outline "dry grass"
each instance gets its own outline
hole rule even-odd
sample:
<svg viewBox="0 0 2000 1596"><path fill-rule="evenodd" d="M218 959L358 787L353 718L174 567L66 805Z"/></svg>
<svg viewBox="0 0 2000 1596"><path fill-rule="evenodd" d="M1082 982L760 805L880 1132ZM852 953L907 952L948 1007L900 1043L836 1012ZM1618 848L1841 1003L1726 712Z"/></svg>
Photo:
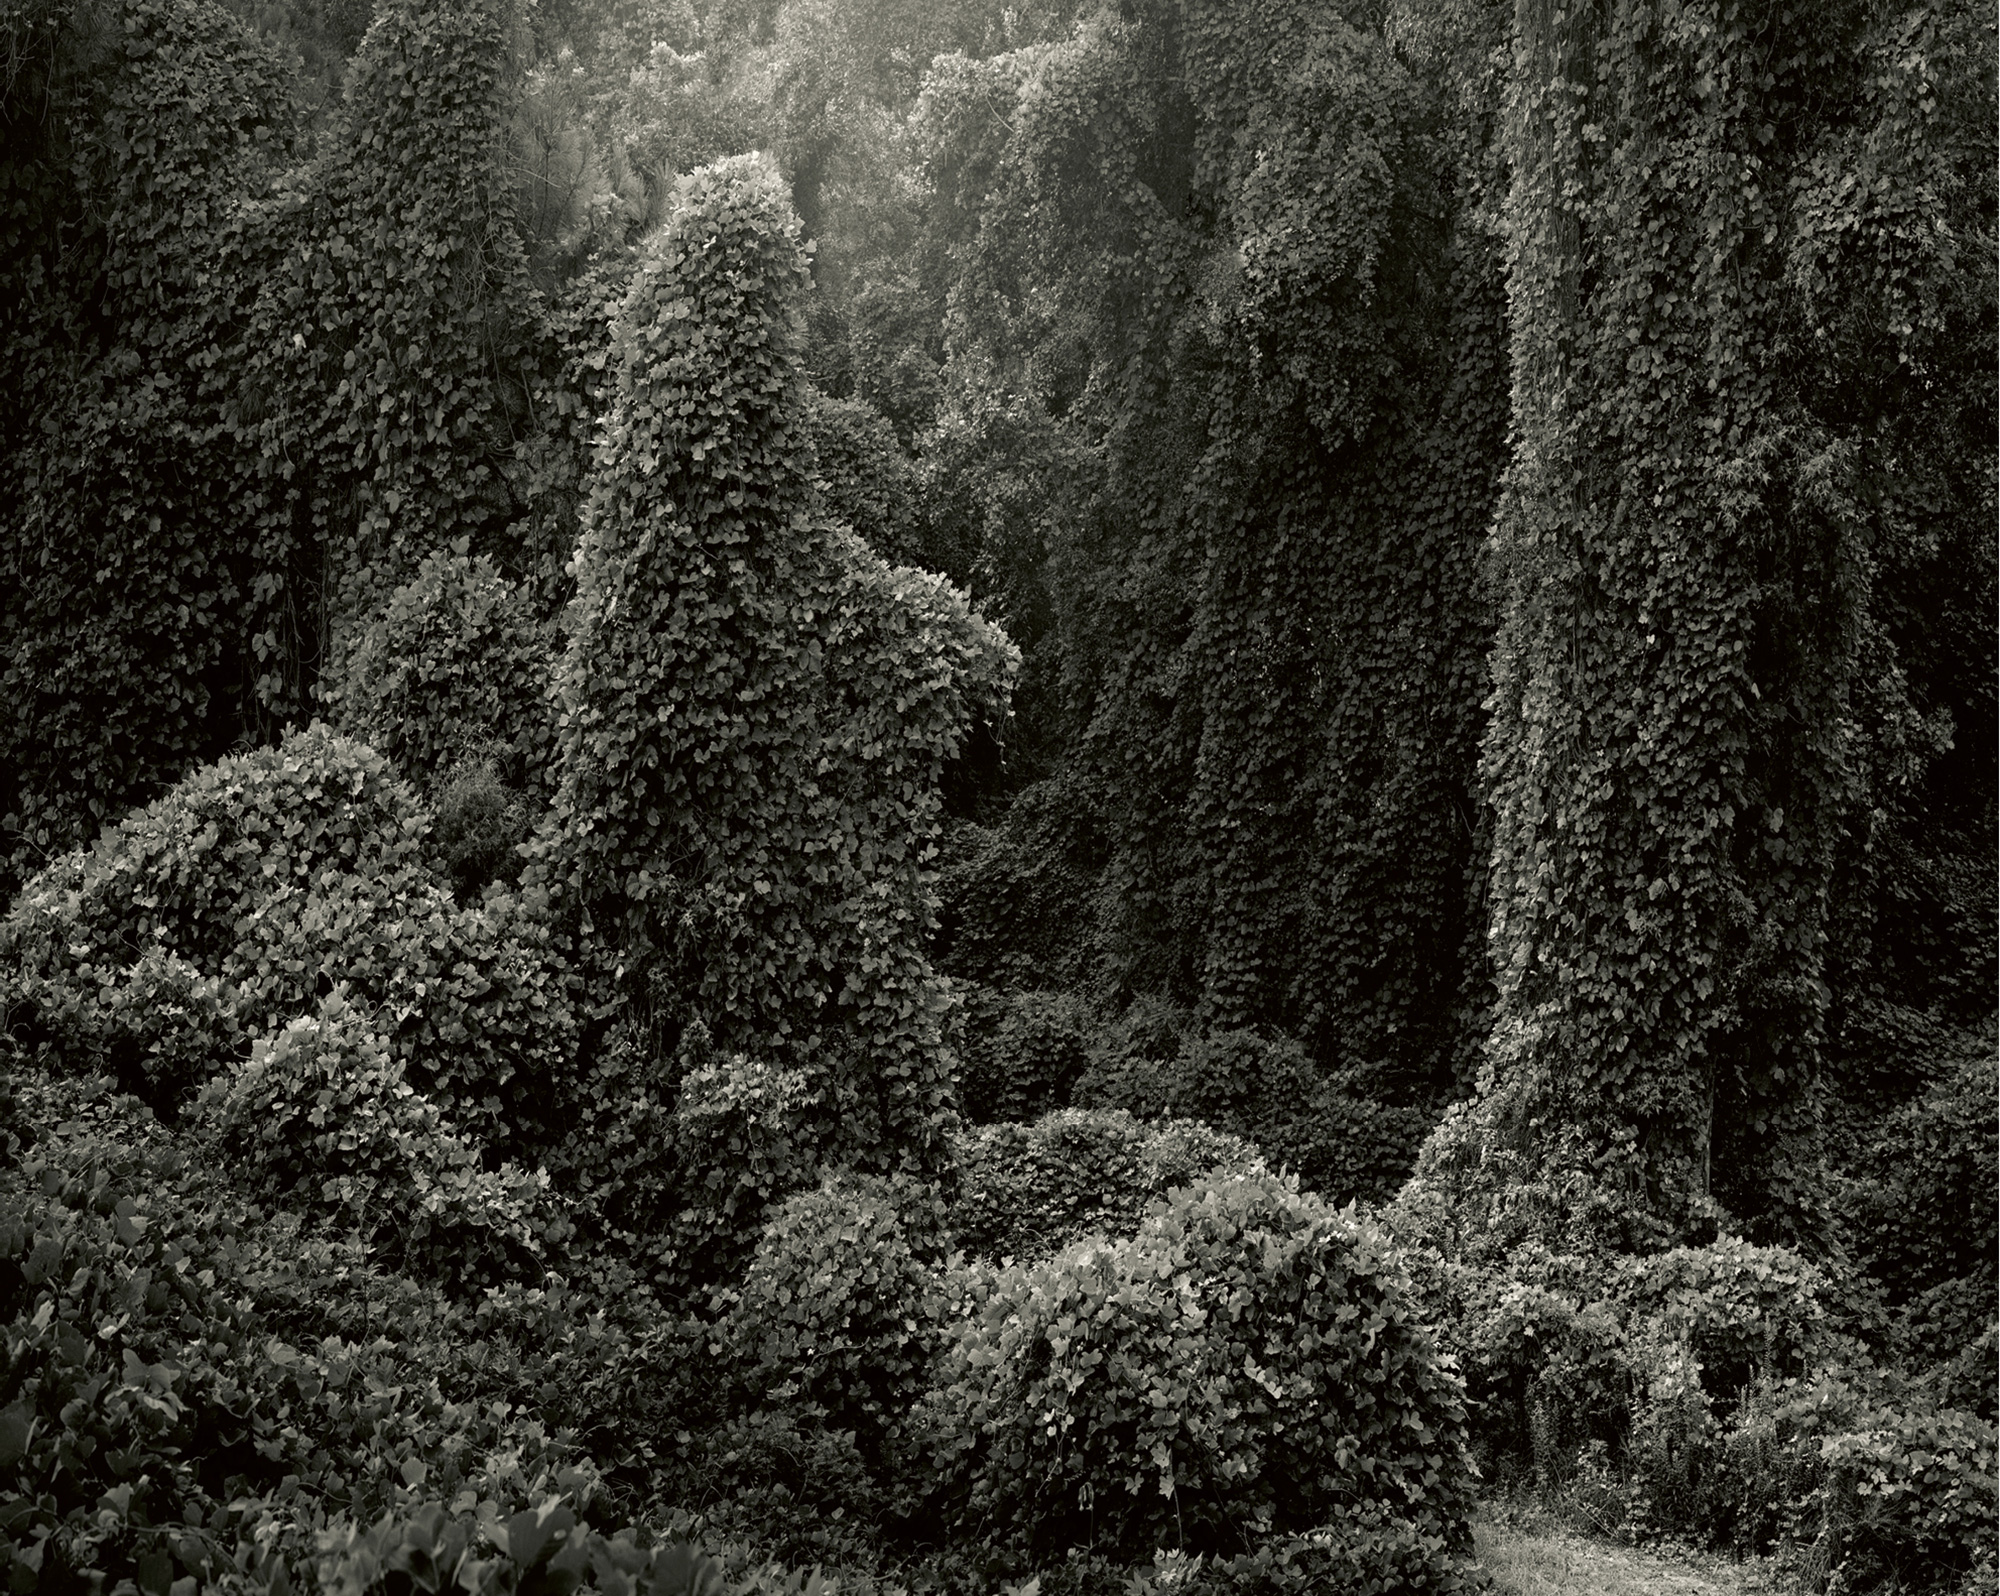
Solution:
<svg viewBox="0 0 2000 1596"><path fill-rule="evenodd" d="M1493 1576L1495 1596L1754 1596L1763 1596L1774 1589L1764 1568L1693 1554L1662 1554L1592 1540L1553 1525L1524 1527L1487 1517L1474 1526L1479 1563Z"/></svg>

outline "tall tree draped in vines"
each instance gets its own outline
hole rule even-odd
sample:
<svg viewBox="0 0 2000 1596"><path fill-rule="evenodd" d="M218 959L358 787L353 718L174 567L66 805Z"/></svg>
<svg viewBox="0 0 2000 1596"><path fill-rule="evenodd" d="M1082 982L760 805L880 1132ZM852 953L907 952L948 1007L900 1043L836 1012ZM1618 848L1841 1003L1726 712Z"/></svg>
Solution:
<svg viewBox="0 0 2000 1596"><path fill-rule="evenodd" d="M263 464L256 508L264 523L297 530L325 562L314 617L328 635L300 637L294 646L340 651L345 635L428 555L461 538L500 551L519 507L512 486L516 439L528 430L528 364L537 324L505 161L505 133L519 90L524 23L516 0L399 1L381 6L349 70L346 98L323 157L291 192L278 195L263 229L259 301L244 347L244 396L235 419Z"/></svg>
<svg viewBox="0 0 2000 1596"><path fill-rule="evenodd" d="M1471 143L1426 57L1387 34L1378 11L1269 0L1252 5L1146 0L1087 22L1072 41L1020 57L1016 107L960 303L955 375L998 396L954 401L966 413L1025 394L1090 447L1102 475L1092 512L1047 554L1073 771L1086 774L1111 837L1105 897L1117 907L1108 942L1119 984L1191 1000L1207 1025L1297 1027L1325 1065L1361 1071L1375 1089L1424 1095L1448 1084L1477 982L1474 768L1486 620L1475 566L1501 464L1505 401L1497 264L1455 160ZM1005 76L957 69L983 91Z"/></svg>
<svg viewBox="0 0 2000 1596"><path fill-rule="evenodd" d="M706 166L682 181L671 218L650 243L616 323L617 385L592 474L575 569L579 589L562 669L553 889L609 946L640 1007L652 1009L667 1045L699 1025L726 1063L683 1050L682 1121L748 1103L758 1114L802 1114L789 1177L793 1184L834 1163L925 1172L941 1167L951 1114L950 1063L938 1030L949 996L921 952L935 907L928 866L940 770L977 720L1002 717L1015 651L940 578L887 566L847 528L815 517L798 350L806 269L798 226L774 173L752 156Z"/></svg>
<svg viewBox="0 0 2000 1596"><path fill-rule="evenodd" d="M36 0L0 15L10 69L0 97L0 179L12 196L0 251L0 465L14 489L0 503L0 814L9 877L82 840L106 817L155 795L196 763L307 714L328 641L438 548L464 538L504 552L517 519L515 438L528 425L526 351L538 329L502 172L503 136L516 90L520 13L511 0L383 4L355 61L348 97L318 158L297 166L283 65L212 0L124 0L106 7Z"/></svg>
<svg viewBox="0 0 2000 1596"><path fill-rule="evenodd" d="M183 0L131 0L101 8L38 0L0 12L0 193L0 605L0 894L132 803L151 797L196 762L220 753L259 709L265 685L248 639L267 623L266 556L238 507L240 483L224 419L232 387L215 363L233 322L232 248L245 195L261 189L289 152L290 114L281 64L217 7Z"/></svg>
<svg viewBox="0 0 2000 1596"><path fill-rule="evenodd" d="M1765 1234L1809 1237L1819 1230L1815 1094L1825 1030L1829 884L1886 743L1922 741L1923 710L1895 678L1896 643L1871 601L1878 575L1895 565L1913 500L1927 496L1947 521L1991 500L1990 479L1938 463L1965 446L1965 387L1950 375L1954 342L1992 339L1972 250L1991 255L1990 210L1939 101L1940 44L1970 13L1861 4L1802 7L1775 0L1623 0L1583 7L1520 0L1506 135L1515 450L1493 540L1502 602L1483 770L1494 805L1491 943L1499 990L1485 1112L1550 1157L1564 1144L1605 1171L1636 1210L1679 1224L1711 1193ZM1927 411L1942 439L1912 438L1908 420Z"/></svg>

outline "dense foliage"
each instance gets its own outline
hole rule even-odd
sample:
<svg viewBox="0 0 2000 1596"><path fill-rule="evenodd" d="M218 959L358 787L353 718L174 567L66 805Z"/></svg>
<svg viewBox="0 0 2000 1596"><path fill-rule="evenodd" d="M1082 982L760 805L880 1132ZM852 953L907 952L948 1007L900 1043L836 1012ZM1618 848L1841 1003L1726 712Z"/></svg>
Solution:
<svg viewBox="0 0 2000 1596"><path fill-rule="evenodd" d="M625 1596L1195 1596L1468 1589L1473 1472L1602 1530L1770 1552L1799 1591L1991 1589L1996 1549L1995 854L1995 23L1969 4L1214 0L0 0L0 1038L0 1568L13 1592L608 1591Z"/></svg>
<svg viewBox="0 0 2000 1596"><path fill-rule="evenodd" d="M817 1129L799 1153L807 1169L835 1160L934 1175L951 1111L939 1023L949 998L919 946L932 912L923 850L935 823L939 772L977 719L999 716L1014 650L940 578L886 565L845 526L812 516L795 345L805 258L775 174L751 158L706 167L683 182L672 217L648 245L616 325L618 384L592 475L575 565L579 589L555 686L560 706L550 888L616 942L622 968L650 977L657 1022L674 1033L699 1020L716 1046L803 1075Z"/></svg>
<svg viewBox="0 0 2000 1596"><path fill-rule="evenodd" d="M321 996L341 989L443 1109L479 1138L534 1134L530 1105L544 1102L577 1043L564 969L547 928L505 904L461 908L425 857L428 818L412 792L372 750L317 725L272 747L202 767L167 795L108 829L92 850L66 856L31 881L0 926L9 961L0 989L20 1028L40 1037L69 1070L110 1072L167 1116L230 1054L312 1012Z"/></svg>
<svg viewBox="0 0 2000 1596"><path fill-rule="evenodd" d="M955 414L991 414L993 390L1050 409L1095 456L1094 494L1031 568L1054 611L1043 647L1103 838L1101 934L1108 980L1190 1003L1217 1029L1269 1023L1298 1030L1322 1066L1371 1071L1381 1092L1419 1098L1450 1084L1477 971L1469 902L1484 603L1473 569L1501 457L1502 329L1491 251L1471 204L1479 177L1450 171L1452 109L1381 33L1309 5L1168 5L1106 13L1025 64L1012 117L987 136L991 175L951 326ZM939 80L933 92L992 93L985 83Z"/></svg>
<svg viewBox="0 0 2000 1596"><path fill-rule="evenodd" d="M395 588L353 642L339 676L322 695L344 729L382 754L407 777L434 789L467 761L492 763L500 777L518 787L541 785L551 773L552 716L546 701L551 669L548 642L520 585L506 579L487 556L472 560L461 548L427 554L409 582Z"/></svg>
<svg viewBox="0 0 2000 1596"><path fill-rule="evenodd" d="M1406 1304L1385 1237L1336 1214L1288 1183L1255 1174L1195 1184L1158 1204L1128 1241L1083 1240L1046 1261L974 1278L932 1402L943 1491L964 1497L963 1511L1001 1537L1049 1552L1081 1543L1141 1553L1172 1539L1194 1550L1251 1550L1263 1536L1302 1534L1332 1519L1332 1540L1381 1532L1368 1508L1389 1508L1409 1548L1428 1552L1407 1589L1452 1589L1452 1553L1467 1550L1463 1417L1458 1392L1433 1361L1428 1340Z"/></svg>
<svg viewBox="0 0 2000 1596"><path fill-rule="evenodd" d="M240 726L266 727L298 702L259 640L270 637L295 596L284 592L290 557L281 532L247 522L241 506L254 470L228 441L232 375L216 368L218 350L236 341L242 297L256 291L235 260L242 196L262 189L289 153L291 131L280 61L219 8L163 1L102 10L42 3L5 8L4 181L8 197L0 266L0 443L9 490L0 506L0 639L5 707L0 739L0 826L5 828L6 886L229 746Z"/></svg>
<svg viewBox="0 0 2000 1596"><path fill-rule="evenodd" d="M1505 580L1484 771L1495 805L1492 950L1499 982L1490 1064L1512 1117L1578 1127L1628 1164L1643 1200L1669 1209L1709 1190L1769 1233L1811 1240L1824 1225L1812 1100L1825 1033L1827 912L1841 845L1882 785L1916 777L1974 704L1917 695L1898 669L1891 617L1871 608L1870 591L1904 562L1905 495L1920 495L1941 537L1991 520L1992 485L1954 441L1989 429L1990 404L1938 376L1993 312L1967 256L1992 226L1969 162L1985 121L1940 72L1984 75L1971 14L1822 11L1804 29L1785 7L1635 7L1525 14L1508 124L1515 447L1494 541Z"/></svg>
<svg viewBox="0 0 2000 1596"><path fill-rule="evenodd" d="M1091 1235L1130 1233L1154 1203L1173 1191L1215 1171L1241 1175L1264 1173L1264 1162L1250 1144L1197 1121L1143 1123L1124 1111L1059 1110L1030 1123L1000 1123L966 1131L954 1149L960 1188L952 1213L954 1237L972 1258L1002 1263L1039 1261Z"/></svg>

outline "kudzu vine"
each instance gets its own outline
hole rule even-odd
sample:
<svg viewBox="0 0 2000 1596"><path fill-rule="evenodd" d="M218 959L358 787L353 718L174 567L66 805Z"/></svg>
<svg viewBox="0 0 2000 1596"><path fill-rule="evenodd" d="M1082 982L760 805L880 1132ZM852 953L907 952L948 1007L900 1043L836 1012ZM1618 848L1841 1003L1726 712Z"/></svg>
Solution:
<svg viewBox="0 0 2000 1596"><path fill-rule="evenodd" d="M887 566L848 528L815 517L798 349L807 256L775 172L746 156L706 167L683 180L667 225L650 241L614 327L618 380L592 474L574 569L579 589L557 682L559 783L547 871L551 892L619 951L620 971L645 975L670 1027L700 1026L723 1056L749 1053L750 1074L814 1108L810 1169L834 1162L930 1175L941 1168L954 1113L940 1026L950 995L921 953L936 908L929 864L940 770L977 722L1001 716L1016 652L940 578Z"/></svg>
<svg viewBox="0 0 2000 1596"><path fill-rule="evenodd" d="M1685 1225L1709 1196L1774 1238L1813 1240L1825 1234L1816 1109L1828 1010L1828 897L1886 740L1908 742L1910 706L1891 680L1863 683L1895 654L1869 604L1912 455L1878 402L1937 361L1959 315L1946 293L1966 237L1965 183L1950 168L1920 35L1940 24L1774 3L1630 4L1574 9L1524 5L1507 112L1515 448L1493 538L1502 603L1482 772L1494 805L1491 942L1499 993L1487 1063L1490 1113L1535 1144L1574 1133L1636 1206Z"/></svg>

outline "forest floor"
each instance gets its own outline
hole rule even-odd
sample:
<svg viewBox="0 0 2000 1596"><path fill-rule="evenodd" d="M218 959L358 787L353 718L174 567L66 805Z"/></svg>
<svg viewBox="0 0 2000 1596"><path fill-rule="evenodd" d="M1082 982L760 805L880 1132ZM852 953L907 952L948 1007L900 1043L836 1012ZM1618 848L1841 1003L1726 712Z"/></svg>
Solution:
<svg viewBox="0 0 2000 1596"><path fill-rule="evenodd" d="M1494 1596L1780 1596L1789 1586L1769 1559L1741 1560L1674 1546L1637 1548L1582 1534L1545 1515L1490 1508L1474 1522L1477 1560L1493 1577Z"/></svg>

